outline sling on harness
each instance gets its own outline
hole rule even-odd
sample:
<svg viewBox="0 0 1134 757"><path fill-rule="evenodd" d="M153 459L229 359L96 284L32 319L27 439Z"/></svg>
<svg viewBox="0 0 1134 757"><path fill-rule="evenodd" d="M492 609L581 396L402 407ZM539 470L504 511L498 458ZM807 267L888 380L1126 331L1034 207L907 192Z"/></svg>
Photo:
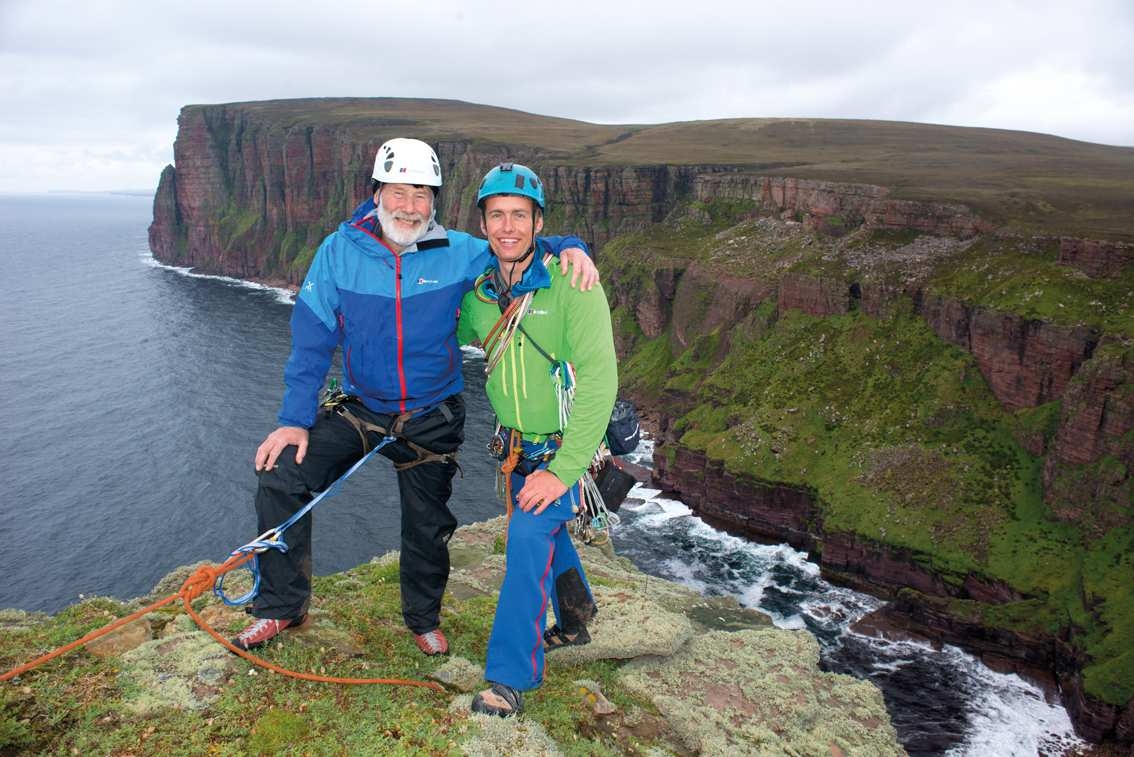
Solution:
<svg viewBox="0 0 1134 757"><path fill-rule="evenodd" d="M289 550L283 538L284 532L309 512L322 501L338 493L343 483L358 470L375 454L388 444L396 440L391 436L387 436L377 445L371 449L340 477L282 524L265 532L252 541L230 552L231 558L250 553L254 555L248 562L235 566L244 568L250 572L252 579L252 587L243 595L234 599L228 598L223 589L224 573L218 575L212 592L227 605L232 606L244 605L251 601L258 595L261 578L258 556L269 549L275 549L283 554Z"/></svg>
<svg viewBox="0 0 1134 757"><path fill-rule="evenodd" d="M338 493L344 481L357 471L375 454L392 442L400 441L418 456L416 460L393 464L396 470L405 470L427 462L453 462L460 471L456 452L440 454L431 451L403 437L405 423L412 417L413 412L397 415L389 429L357 417L349 411L348 405L359 400L337 389L337 384L333 379L320 408L338 414L359 432L364 455L338 479L283 523L233 551L232 556L250 553L257 555L241 566L252 574L252 586L248 592L232 600L223 592L224 574L218 576L213 593L226 604L232 606L248 604L258 595L261 579L258 555L270 549L287 553L288 547L283 538L284 532L323 500ZM379 434L383 439L372 448L369 438L371 432ZM452 420L451 412L442 404L437 407L448 421Z"/></svg>

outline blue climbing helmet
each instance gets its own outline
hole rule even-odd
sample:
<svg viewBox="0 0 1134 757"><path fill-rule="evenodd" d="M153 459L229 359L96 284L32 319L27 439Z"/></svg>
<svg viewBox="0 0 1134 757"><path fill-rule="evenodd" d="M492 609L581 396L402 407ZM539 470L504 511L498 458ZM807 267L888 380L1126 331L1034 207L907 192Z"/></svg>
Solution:
<svg viewBox="0 0 1134 757"><path fill-rule="evenodd" d="M477 205L483 212L485 200L489 197L499 195L515 195L527 197L533 200L542 212L545 208L545 200L543 184L534 171L524 165L512 163L501 163L486 174L479 188L477 198Z"/></svg>

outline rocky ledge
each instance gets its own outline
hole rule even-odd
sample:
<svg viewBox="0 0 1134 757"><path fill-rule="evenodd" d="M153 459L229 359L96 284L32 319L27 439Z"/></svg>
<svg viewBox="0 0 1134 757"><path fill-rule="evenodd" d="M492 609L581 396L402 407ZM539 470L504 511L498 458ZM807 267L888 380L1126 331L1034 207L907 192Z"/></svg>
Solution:
<svg viewBox="0 0 1134 757"><path fill-rule="evenodd" d="M1022 674L1043 685L1058 686L1060 697L1081 736L1096 742L1112 742L1126 749L1134 740L1134 700L1122 707L1109 704L1089 695L1084 689L1081 671L1087 661L1070 641L1080 629L1064 627L1057 631L1014 628L993 623L982 609L1026 599L1008 585L976 574L957 576L936 571L926 555L854 534L826 530L815 492L805 487L784 485L726 471L723 465L699 452L678 445L671 460L660 447L655 453L655 485L675 493L698 514L721 529L761 541L784 542L813 555L827 580L894 601L868 623L891 632L895 630L966 648L993 668Z"/></svg>
<svg viewBox="0 0 1134 757"><path fill-rule="evenodd" d="M452 541L453 568L442 621L451 641L451 658L423 658L400 626L396 552L344 573L318 578L310 620L269 647L263 656L288 668L334 675L431 678L444 684L446 693L380 686L346 687L300 682L272 675L228 654L181 613L157 611L99 644L41 668L0 689L0 753L175 753L182 754L306 752L334 744L346 754L385 752L535 755L585 751L661 755L720 754L903 755L879 692L872 684L819 670L817 644L808 633L775 629L765 616L722 598L706 599L684 587L642 574L625 559L597 547L581 548L601 611L591 626L592 644L549 653L544 687L528 696L526 714L516 721L469 715L470 694L481 686L483 655L503 569L502 518L459 529ZM94 598L52 617L14 611L0 613L0 667L6 668L137 608L147 597L128 604ZM210 598L198 600L203 617L225 634L248 622L245 615ZM175 571L154 589L154 598L174 591L190 569Z"/></svg>

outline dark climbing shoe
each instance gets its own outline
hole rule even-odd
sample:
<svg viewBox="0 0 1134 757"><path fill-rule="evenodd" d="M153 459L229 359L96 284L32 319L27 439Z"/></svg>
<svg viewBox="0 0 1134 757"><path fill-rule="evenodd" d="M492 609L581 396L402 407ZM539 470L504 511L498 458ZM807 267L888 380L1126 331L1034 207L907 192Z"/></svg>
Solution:
<svg viewBox="0 0 1134 757"><path fill-rule="evenodd" d="M420 650L428 656L447 654L449 650L448 640L439 628L423 634L414 634L414 640Z"/></svg>
<svg viewBox="0 0 1134 757"><path fill-rule="evenodd" d="M575 632L568 632L561 628L558 624L554 624L543 633L545 652L568 646L581 646L589 643L591 639L585 626Z"/></svg>
<svg viewBox="0 0 1134 757"><path fill-rule="evenodd" d="M260 647L279 635L284 629L299 627L306 619L305 615L295 619L273 619L259 618L230 641L235 646L246 651Z"/></svg>
<svg viewBox="0 0 1134 757"><path fill-rule="evenodd" d="M500 683L491 682L491 688L486 692L481 692L476 695L471 704L471 710L476 713L506 717L514 716L523 712L523 695L521 691ZM499 706L491 704L484 698L485 694L491 692L505 702L506 706Z"/></svg>

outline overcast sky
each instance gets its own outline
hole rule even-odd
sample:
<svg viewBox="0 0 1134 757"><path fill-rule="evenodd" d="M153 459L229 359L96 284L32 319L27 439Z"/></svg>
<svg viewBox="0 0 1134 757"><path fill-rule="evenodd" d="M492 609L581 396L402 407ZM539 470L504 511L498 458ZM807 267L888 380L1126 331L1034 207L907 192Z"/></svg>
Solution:
<svg viewBox="0 0 1134 757"><path fill-rule="evenodd" d="M387 96L452 98L602 123L643 123L729 117L793 116L886 119L1029 130L1106 144L1134 145L1134 0L933 2L763 2L759 0L686 0L682 3L577 0L569 3L436 0L324 2L335 10L315 10L315 2L114 0L0 0L0 191L153 189L163 166L171 161L178 110L185 104L318 96Z"/></svg>

